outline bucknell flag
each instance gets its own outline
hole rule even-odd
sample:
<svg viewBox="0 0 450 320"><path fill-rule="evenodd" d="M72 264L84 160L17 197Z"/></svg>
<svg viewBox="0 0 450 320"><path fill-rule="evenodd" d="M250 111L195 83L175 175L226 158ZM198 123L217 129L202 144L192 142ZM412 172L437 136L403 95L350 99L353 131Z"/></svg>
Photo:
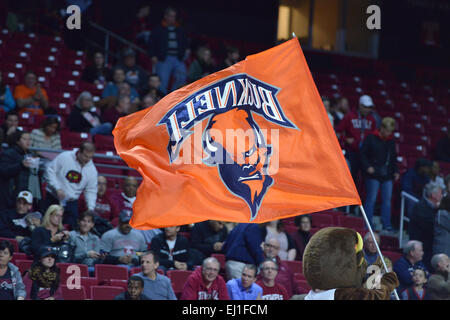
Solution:
<svg viewBox="0 0 450 320"><path fill-rule="evenodd" d="M136 229L149 229L188 224L208 220L260 223L347 205L361 205L360 199L338 142L313 80L297 39L293 39L266 51L250 56L237 64L201 79L169 94L152 107L119 119L113 132L115 145L118 153L129 166L138 170L144 179L138 190L130 224Z"/></svg>

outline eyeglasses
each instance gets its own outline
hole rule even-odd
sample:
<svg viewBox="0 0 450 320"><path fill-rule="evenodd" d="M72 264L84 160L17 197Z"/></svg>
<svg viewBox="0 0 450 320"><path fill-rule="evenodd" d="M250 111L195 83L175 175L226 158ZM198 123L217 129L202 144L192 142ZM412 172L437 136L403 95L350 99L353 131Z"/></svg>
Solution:
<svg viewBox="0 0 450 320"><path fill-rule="evenodd" d="M218 273L219 271L219 269L215 268L205 268L203 269L207 272L211 272Z"/></svg>
<svg viewBox="0 0 450 320"><path fill-rule="evenodd" d="M280 249L278 248L280 247L276 246L269 244L264 244L265 247L276 249Z"/></svg>

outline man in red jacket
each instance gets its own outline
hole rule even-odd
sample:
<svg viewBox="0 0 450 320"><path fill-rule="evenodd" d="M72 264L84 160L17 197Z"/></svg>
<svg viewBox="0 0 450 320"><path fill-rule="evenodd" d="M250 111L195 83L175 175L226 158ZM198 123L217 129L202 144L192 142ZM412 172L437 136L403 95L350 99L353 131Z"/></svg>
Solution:
<svg viewBox="0 0 450 320"><path fill-rule="evenodd" d="M220 268L220 264L217 259L213 257L209 257L204 260L202 266L196 269L188 278L184 287L180 300L229 300L229 297L225 281L219 274Z"/></svg>
<svg viewBox="0 0 450 320"><path fill-rule="evenodd" d="M365 137L376 129L376 119L371 114L375 106L371 97L367 95L364 95L360 97L358 110L347 113L336 128L336 132L340 138L341 144L346 153L346 157L349 161L352 175L355 182L357 183L360 166L360 161L359 150Z"/></svg>

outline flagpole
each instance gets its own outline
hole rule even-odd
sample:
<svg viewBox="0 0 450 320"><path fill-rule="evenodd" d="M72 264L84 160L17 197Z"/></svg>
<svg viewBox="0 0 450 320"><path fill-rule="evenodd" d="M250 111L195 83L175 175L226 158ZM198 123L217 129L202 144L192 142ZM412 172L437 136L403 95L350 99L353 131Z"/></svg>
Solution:
<svg viewBox="0 0 450 320"><path fill-rule="evenodd" d="M295 38L297 37L295 33L293 31L292 33L292 37Z"/></svg>
<svg viewBox="0 0 450 320"><path fill-rule="evenodd" d="M373 232L370 224L367 217L364 209L362 205L358 206L360 207L363 217L371 235L374 241L376 248L384 267L386 272L389 272L383 256L377 242ZM400 300L398 295L396 289L394 289L394 294L397 300Z"/></svg>

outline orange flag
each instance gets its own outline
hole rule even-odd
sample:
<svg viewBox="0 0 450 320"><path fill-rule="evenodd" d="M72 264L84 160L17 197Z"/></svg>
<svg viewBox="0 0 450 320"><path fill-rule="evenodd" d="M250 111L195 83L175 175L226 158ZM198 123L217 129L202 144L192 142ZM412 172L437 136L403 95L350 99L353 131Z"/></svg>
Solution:
<svg viewBox="0 0 450 320"><path fill-rule="evenodd" d="M293 39L266 51L253 55L230 67L210 75L169 94L152 107L119 119L113 132L116 151L129 166L138 170L143 177L143 181L138 190L130 224L136 229L149 229L188 224L208 220L260 223L347 205L361 205L360 199L338 142L313 80L297 39Z"/></svg>

